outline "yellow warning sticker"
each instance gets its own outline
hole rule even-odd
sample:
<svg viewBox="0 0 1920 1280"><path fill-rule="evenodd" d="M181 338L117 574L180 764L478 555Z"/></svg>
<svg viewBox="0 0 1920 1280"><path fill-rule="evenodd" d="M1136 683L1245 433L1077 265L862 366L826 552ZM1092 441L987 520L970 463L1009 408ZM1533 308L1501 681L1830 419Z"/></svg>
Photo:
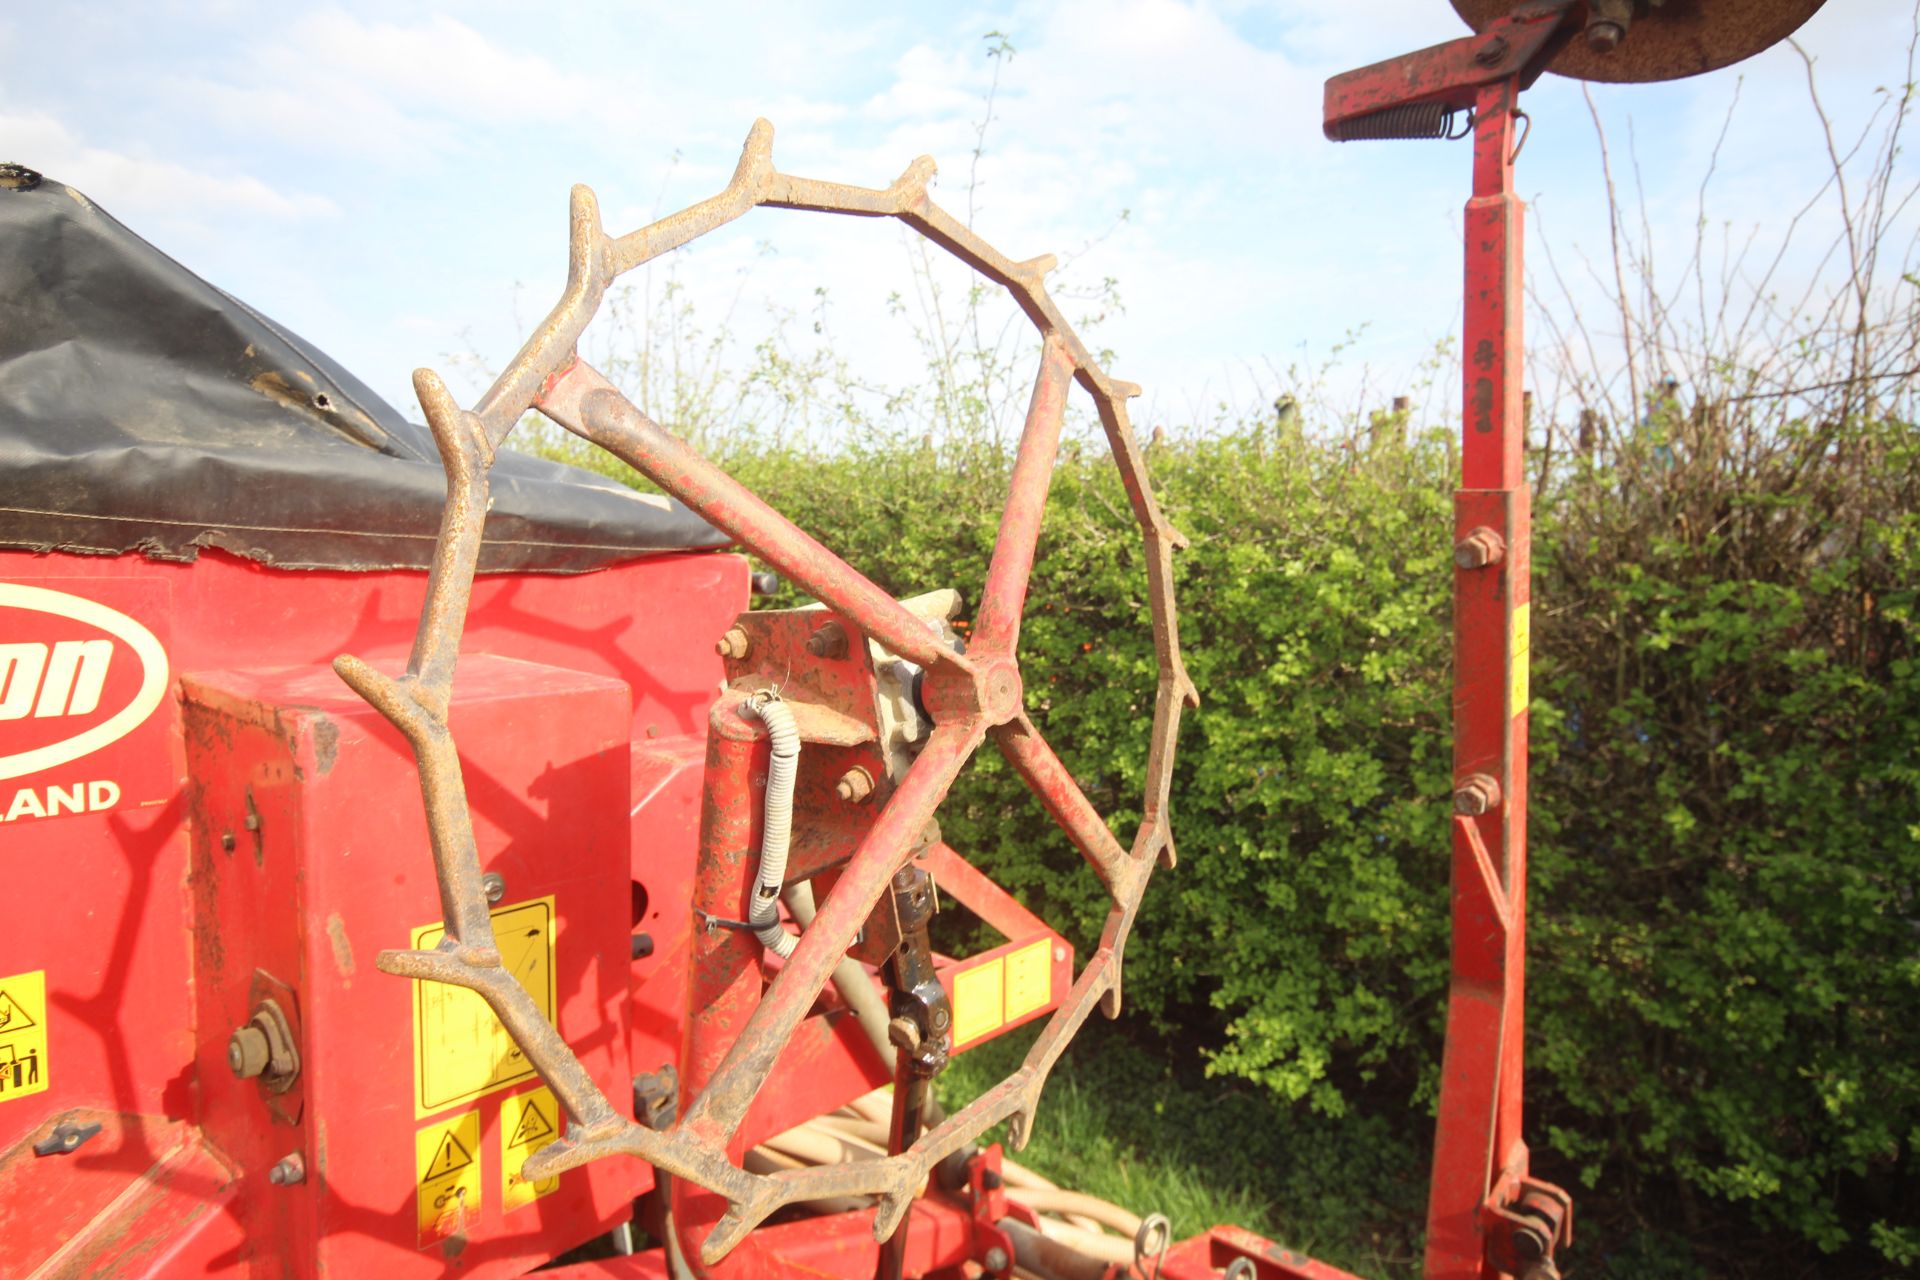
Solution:
<svg viewBox="0 0 1920 1280"><path fill-rule="evenodd" d="M422 1118L535 1076L533 1069L483 999L467 989L440 983L414 980L414 1062L416 1118ZM551 1023L554 1013L555 898L550 896L497 907L490 914L503 962ZM444 936L444 925L437 923L413 929L410 942L415 949L434 949Z"/></svg>
<svg viewBox="0 0 1920 1280"><path fill-rule="evenodd" d="M1051 938L1042 938L1009 954L1005 961L1004 1017L1011 1022L1046 1005L1051 996Z"/></svg>
<svg viewBox="0 0 1920 1280"><path fill-rule="evenodd" d="M1510 716L1519 714L1527 709L1529 701L1530 623L1530 603L1522 603L1514 608L1511 615L1511 673Z"/></svg>
<svg viewBox="0 0 1920 1280"><path fill-rule="evenodd" d="M45 993L45 971L40 969L0 979L0 1103L42 1092L49 1087L48 1047Z"/></svg>
<svg viewBox="0 0 1920 1280"><path fill-rule="evenodd" d="M479 1113L475 1110L419 1129L416 1134L416 1174L419 1247L423 1248L454 1236L468 1236L480 1216L483 1190Z"/></svg>
<svg viewBox="0 0 1920 1280"><path fill-rule="evenodd" d="M559 1176L532 1182L521 1178L520 1170L527 1157L559 1136L559 1112L552 1092L544 1086L530 1092L510 1096L502 1100L500 1124L503 1188L503 1210L509 1213L559 1189Z"/></svg>
<svg viewBox="0 0 1920 1280"><path fill-rule="evenodd" d="M956 972L952 977L953 1041L957 1045L976 1039L999 1028L1005 1021L1003 1010L1003 983L1004 961L998 957L984 965Z"/></svg>

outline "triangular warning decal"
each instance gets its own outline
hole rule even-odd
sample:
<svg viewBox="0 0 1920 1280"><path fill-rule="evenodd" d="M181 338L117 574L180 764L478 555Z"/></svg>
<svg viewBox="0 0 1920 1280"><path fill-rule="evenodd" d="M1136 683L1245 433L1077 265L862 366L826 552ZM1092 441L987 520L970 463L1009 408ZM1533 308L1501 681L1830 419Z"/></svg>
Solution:
<svg viewBox="0 0 1920 1280"><path fill-rule="evenodd" d="M37 1025L35 1021L19 1003L3 989L0 989L0 1037Z"/></svg>
<svg viewBox="0 0 1920 1280"><path fill-rule="evenodd" d="M472 1163L473 1156L458 1140L452 1132L447 1132L421 1180L428 1181L454 1173Z"/></svg>
<svg viewBox="0 0 1920 1280"><path fill-rule="evenodd" d="M554 1136L555 1129L542 1110L537 1099L528 1098L518 1124L509 1140L509 1145L516 1147L529 1146Z"/></svg>

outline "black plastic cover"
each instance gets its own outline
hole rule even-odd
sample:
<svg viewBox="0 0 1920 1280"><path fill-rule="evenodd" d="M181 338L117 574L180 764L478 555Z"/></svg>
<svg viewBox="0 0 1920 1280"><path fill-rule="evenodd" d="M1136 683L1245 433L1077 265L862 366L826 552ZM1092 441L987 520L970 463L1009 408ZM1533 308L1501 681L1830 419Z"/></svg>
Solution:
<svg viewBox="0 0 1920 1280"><path fill-rule="evenodd" d="M12 165L0 174L0 546L189 560L208 546L279 567L366 570L427 567L446 493L444 476L432 438L317 349L170 259L72 188ZM493 506L478 564L482 571L582 572L661 551L719 547L728 541L681 505L577 468L502 449L493 470Z"/></svg>

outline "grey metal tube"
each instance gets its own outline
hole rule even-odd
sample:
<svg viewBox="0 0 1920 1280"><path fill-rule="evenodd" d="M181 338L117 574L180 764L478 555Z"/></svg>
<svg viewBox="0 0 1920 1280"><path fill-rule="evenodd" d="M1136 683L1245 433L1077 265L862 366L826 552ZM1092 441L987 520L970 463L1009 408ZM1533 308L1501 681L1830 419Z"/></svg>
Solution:
<svg viewBox="0 0 1920 1280"><path fill-rule="evenodd" d="M1021 1268L1050 1280L1104 1280L1110 1266L1108 1262L1077 1251L1062 1242L1054 1240L1017 1219L1008 1216L995 1224L1014 1244L1015 1260Z"/></svg>
<svg viewBox="0 0 1920 1280"><path fill-rule="evenodd" d="M889 1040L887 1028L890 1017L885 999L863 965L850 957L843 957L833 971L833 982L842 1000L853 1014L859 1027L891 1074L894 1068L897 1051ZM810 927L817 907L810 882L798 882L787 889L785 899L792 917L803 931ZM923 1111L924 1122L931 1127L942 1122L946 1114L930 1090Z"/></svg>

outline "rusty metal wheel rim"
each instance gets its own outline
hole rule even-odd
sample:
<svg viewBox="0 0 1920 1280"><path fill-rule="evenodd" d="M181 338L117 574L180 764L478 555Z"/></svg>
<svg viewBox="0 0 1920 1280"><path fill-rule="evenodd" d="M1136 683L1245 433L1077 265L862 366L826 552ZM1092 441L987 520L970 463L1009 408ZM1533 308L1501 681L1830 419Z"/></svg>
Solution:
<svg viewBox="0 0 1920 1280"><path fill-rule="evenodd" d="M415 644L405 674L395 679L348 655L335 660L337 673L406 735L417 758L446 930L437 950L382 952L377 965L388 974L464 987L481 995L571 1116L569 1132L528 1159L522 1175L537 1181L611 1154L630 1154L727 1198L729 1209L700 1248L704 1261L716 1262L777 1208L796 1201L862 1194L880 1197L874 1235L889 1237L934 1164L1003 1120L1023 1146L1047 1073L1097 1002L1111 1016L1119 1010L1122 953L1154 864L1174 861L1168 814L1174 745L1182 709L1198 702L1180 655L1172 587L1171 551L1184 543L1158 508L1125 407L1138 388L1109 378L1065 320L1043 284L1053 259L1009 260L929 199L933 162L922 156L884 190L781 175L771 161L772 127L762 119L751 130L734 176L722 193L618 239L605 234L593 193L582 185L571 193L569 279L561 300L473 410L461 409L437 374L419 369L414 382L447 471L447 501ZM622 458L889 649L926 666L936 727L719 1069L670 1130L658 1131L628 1120L605 1097L554 1027L500 964L447 707L488 504L488 475L496 450L529 407ZM970 648L964 657L944 648L896 601L639 411L576 354L577 341L615 277L761 206L896 218L1010 291L1042 336L1042 359ZM1101 941L1018 1070L897 1155L859 1164L752 1175L727 1160L726 1143L786 1041L964 762L990 736L1100 877L1113 901ZM1141 823L1130 848L1122 848L1023 710L1016 663L1019 626L1069 387L1076 380L1093 398L1143 537L1159 677Z"/></svg>

